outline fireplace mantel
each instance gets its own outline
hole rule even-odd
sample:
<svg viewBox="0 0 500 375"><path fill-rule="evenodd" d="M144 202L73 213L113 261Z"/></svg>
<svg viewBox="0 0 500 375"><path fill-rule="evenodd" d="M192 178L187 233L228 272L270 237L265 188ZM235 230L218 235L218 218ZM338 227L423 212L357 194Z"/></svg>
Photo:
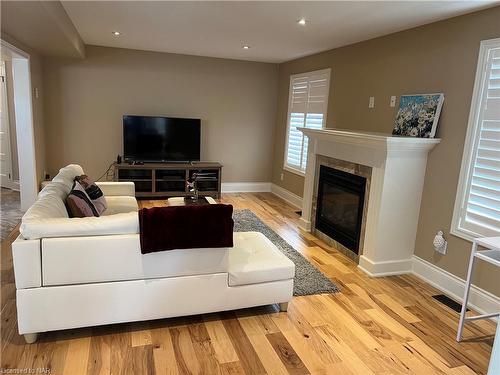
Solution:
<svg viewBox="0 0 500 375"><path fill-rule="evenodd" d="M308 161L305 178L301 225L304 230L311 231L311 217L317 167L317 155L323 156L371 167L372 171L368 208L366 215L366 227L363 247L360 251L359 266L365 272L373 276L381 276L410 272L415 241L428 152L439 143L440 139L400 137L379 133L362 132L328 129L318 130L299 128L309 139L308 152Z"/></svg>

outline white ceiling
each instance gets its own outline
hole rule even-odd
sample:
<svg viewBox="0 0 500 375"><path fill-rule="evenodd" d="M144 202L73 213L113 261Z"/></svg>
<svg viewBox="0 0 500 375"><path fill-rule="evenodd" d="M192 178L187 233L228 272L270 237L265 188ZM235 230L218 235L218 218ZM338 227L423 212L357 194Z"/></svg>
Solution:
<svg viewBox="0 0 500 375"><path fill-rule="evenodd" d="M86 44L236 59L269 62L282 62L334 48L481 9L499 3L499 1L387 1L341 2L285 1L253 2L249 1L219 2L202 1L194 2L183 1L179 2L111 1L98 2L90 1L64 1L63 6ZM298 25L296 21L303 16L308 21L305 26ZM117 38L112 35L112 30L118 30L123 34ZM248 51L241 48L246 44L252 47Z"/></svg>

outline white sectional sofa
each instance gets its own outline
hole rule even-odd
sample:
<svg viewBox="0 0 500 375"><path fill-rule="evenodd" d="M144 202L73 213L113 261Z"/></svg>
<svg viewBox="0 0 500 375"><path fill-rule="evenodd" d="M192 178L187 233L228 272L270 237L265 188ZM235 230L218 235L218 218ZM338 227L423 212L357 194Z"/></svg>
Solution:
<svg viewBox="0 0 500 375"><path fill-rule="evenodd" d="M279 303L282 310L286 310L287 303L292 297L295 265L259 232L234 233L234 247L173 250L142 255L140 251L138 209L133 183L113 182L98 183L106 198L108 208L101 217L69 218L64 203L65 198L71 189L74 177L84 173L79 165L68 165L39 193L37 201L23 216L19 236L12 245L16 288L18 324L19 333L25 335L26 342L35 342L38 332L205 313Z"/></svg>

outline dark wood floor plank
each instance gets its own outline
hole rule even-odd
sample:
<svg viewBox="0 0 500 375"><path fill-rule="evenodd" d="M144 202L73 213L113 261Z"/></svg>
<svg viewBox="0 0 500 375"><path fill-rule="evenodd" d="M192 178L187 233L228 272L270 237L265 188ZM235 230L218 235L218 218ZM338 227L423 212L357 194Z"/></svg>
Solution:
<svg viewBox="0 0 500 375"><path fill-rule="evenodd" d="M293 349L284 336L280 331L275 333L271 333L266 335L267 338L283 363L291 375L300 375L309 374L308 370L297 354Z"/></svg>
<svg viewBox="0 0 500 375"><path fill-rule="evenodd" d="M123 365L121 371L121 375L139 374L150 375L154 375L155 373L153 359L153 349L151 345L145 345L143 346L139 346L131 347L127 348L127 354Z"/></svg>
<svg viewBox="0 0 500 375"><path fill-rule="evenodd" d="M251 374L265 374L266 372L262 364L251 343L246 335L234 313L223 314L223 324L237 354L240 359L240 363L245 372Z"/></svg>
<svg viewBox="0 0 500 375"><path fill-rule="evenodd" d="M130 332L127 325L123 325L120 332L113 333L110 338L111 352L110 362L111 364L111 375L121 375L125 368L127 359L127 355L131 355L127 348L131 347L131 339Z"/></svg>
<svg viewBox="0 0 500 375"><path fill-rule="evenodd" d="M93 330L94 335L91 338L89 358L87 368L87 375L109 375L111 372L111 336L99 331Z"/></svg>
<svg viewBox="0 0 500 375"><path fill-rule="evenodd" d="M188 328L184 326L180 327L174 327L170 328L170 334L172 338L172 343L175 355L177 361L178 371L180 375L201 374L200 367L192 342L190 333Z"/></svg>
<svg viewBox="0 0 500 375"><path fill-rule="evenodd" d="M239 361L235 361L237 362L230 362L224 363L220 365L221 371L221 375L246 375L245 371L244 370Z"/></svg>
<svg viewBox="0 0 500 375"><path fill-rule="evenodd" d="M211 344L210 340L202 341L198 341L194 340L193 343L193 347L197 358L200 365L200 374L212 374L217 375L221 374L220 366L216 358L215 352Z"/></svg>

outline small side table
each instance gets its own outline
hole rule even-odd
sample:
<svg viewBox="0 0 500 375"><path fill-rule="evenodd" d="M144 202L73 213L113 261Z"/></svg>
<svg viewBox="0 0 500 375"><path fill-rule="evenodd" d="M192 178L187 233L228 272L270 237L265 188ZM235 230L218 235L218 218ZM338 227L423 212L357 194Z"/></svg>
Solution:
<svg viewBox="0 0 500 375"><path fill-rule="evenodd" d="M197 200L193 200L188 197L172 197L167 199L167 205L170 206L181 206L200 205L217 204L217 201L213 198L209 196L205 196L207 197L201 197Z"/></svg>
<svg viewBox="0 0 500 375"><path fill-rule="evenodd" d="M473 240L471 254L469 263L464 295L460 317L456 341L460 342L462 337L463 328L466 321L482 319L494 317L500 315L500 312L486 314L469 317L465 317L466 314L472 274L475 260L477 258L492 264L500 268L500 237L489 237L485 238L477 238ZM486 250L477 251L478 246L486 248Z"/></svg>

